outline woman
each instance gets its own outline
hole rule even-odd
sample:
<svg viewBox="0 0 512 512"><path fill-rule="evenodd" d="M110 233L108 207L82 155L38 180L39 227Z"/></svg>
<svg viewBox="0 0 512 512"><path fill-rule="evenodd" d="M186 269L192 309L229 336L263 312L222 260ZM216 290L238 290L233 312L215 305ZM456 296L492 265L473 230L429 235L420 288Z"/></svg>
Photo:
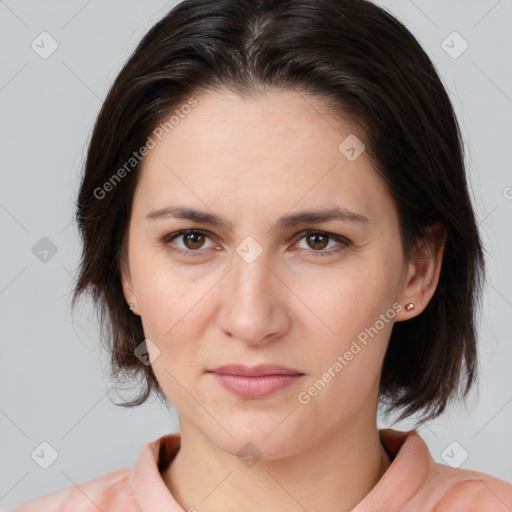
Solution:
<svg viewBox="0 0 512 512"><path fill-rule="evenodd" d="M379 401L404 419L418 413L422 422L439 416L460 389L465 397L474 382L477 367L475 316L484 273L483 251L467 187L459 129L449 98L430 60L410 32L391 15L366 0L184 0L150 30L118 76L105 101L94 128L77 204L77 218L83 239L83 255L73 303L87 290L96 301L108 331L113 377L136 376L145 384L139 397L124 405L139 406L154 392L178 410L181 434L170 434L146 445L134 465L29 502L15 510L190 511L272 510L433 511L512 510L512 485L487 474L436 463L416 431L377 430L376 418Z"/></svg>

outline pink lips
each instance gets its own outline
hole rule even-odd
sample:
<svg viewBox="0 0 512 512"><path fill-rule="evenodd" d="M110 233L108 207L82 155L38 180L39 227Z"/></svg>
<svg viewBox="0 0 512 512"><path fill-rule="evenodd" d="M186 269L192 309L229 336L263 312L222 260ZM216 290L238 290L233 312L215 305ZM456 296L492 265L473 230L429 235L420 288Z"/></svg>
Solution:
<svg viewBox="0 0 512 512"><path fill-rule="evenodd" d="M219 367L211 371L220 384L230 391L244 398L262 398L268 396L277 391L286 388L292 384L304 374L297 371L283 366L277 365L264 364L250 367L239 365L227 365Z"/></svg>

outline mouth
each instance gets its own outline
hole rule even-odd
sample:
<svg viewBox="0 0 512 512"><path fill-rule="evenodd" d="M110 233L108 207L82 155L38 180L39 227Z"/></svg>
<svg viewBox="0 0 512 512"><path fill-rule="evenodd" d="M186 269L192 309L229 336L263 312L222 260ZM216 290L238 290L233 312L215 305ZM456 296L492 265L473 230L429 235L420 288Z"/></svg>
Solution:
<svg viewBox="0 0 512 512"><path fill-rule="evenodd" d="M220 383L227 390L243 398L251 399L264 398L297 382L304 374L296 370L279 365L273 365L267 364L252 366L236 365L234 364L222 366L208 372L212 374L218 383Z"/></svg>

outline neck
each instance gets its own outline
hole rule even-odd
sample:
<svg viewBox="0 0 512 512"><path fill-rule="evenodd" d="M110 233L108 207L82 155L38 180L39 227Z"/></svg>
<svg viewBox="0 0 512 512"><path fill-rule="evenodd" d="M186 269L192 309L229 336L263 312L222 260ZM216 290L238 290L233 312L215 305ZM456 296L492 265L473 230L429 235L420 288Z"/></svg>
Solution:
<svg viewBox="0 0 512 512"><path fill-rule="evenodd" d="M219 449L190 424L185 421L180 423L181 433L181 447L173 461L164 471L162 476L171 493L185 510L207 510L211 512L228 512L242 510L249 512L264 510L268 511L295 512L300 508L328 512L352 509L367 495L380 479L390 465L389 457L380 442L376 423L364 425L359 424L338 430L309 449L284 458L272 460L262 459L249 468L243 465L237 456Z"/></svg>

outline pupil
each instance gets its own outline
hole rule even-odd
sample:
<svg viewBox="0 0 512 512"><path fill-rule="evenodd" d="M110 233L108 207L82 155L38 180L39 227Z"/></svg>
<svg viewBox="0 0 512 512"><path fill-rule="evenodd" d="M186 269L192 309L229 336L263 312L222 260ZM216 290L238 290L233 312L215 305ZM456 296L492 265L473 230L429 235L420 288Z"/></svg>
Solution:
<svg viewBox="0 0 512 512"><path fill-rule="evenodd" d="M318 242L318 238L320 238L324 240L324 243L320 242L321 246L322 247L312 247L315 248L319 248L321 249L325 247L326 245L325 241L328 238L323 235L319 234L312 234L314 235L310 235L309 240L313 239L313 244L317 244Z"/></svg>
<svg viewBox="0 0 512 512"><path fill-rule="evenodd" d="M189 242L191 243L193 247L190 248L197 248L197 243L200 247L201 245L201 240L198 241L197 238L201 239L203 236L202 234L196 233L189 233L186 238L187 242Z"/></svg>

